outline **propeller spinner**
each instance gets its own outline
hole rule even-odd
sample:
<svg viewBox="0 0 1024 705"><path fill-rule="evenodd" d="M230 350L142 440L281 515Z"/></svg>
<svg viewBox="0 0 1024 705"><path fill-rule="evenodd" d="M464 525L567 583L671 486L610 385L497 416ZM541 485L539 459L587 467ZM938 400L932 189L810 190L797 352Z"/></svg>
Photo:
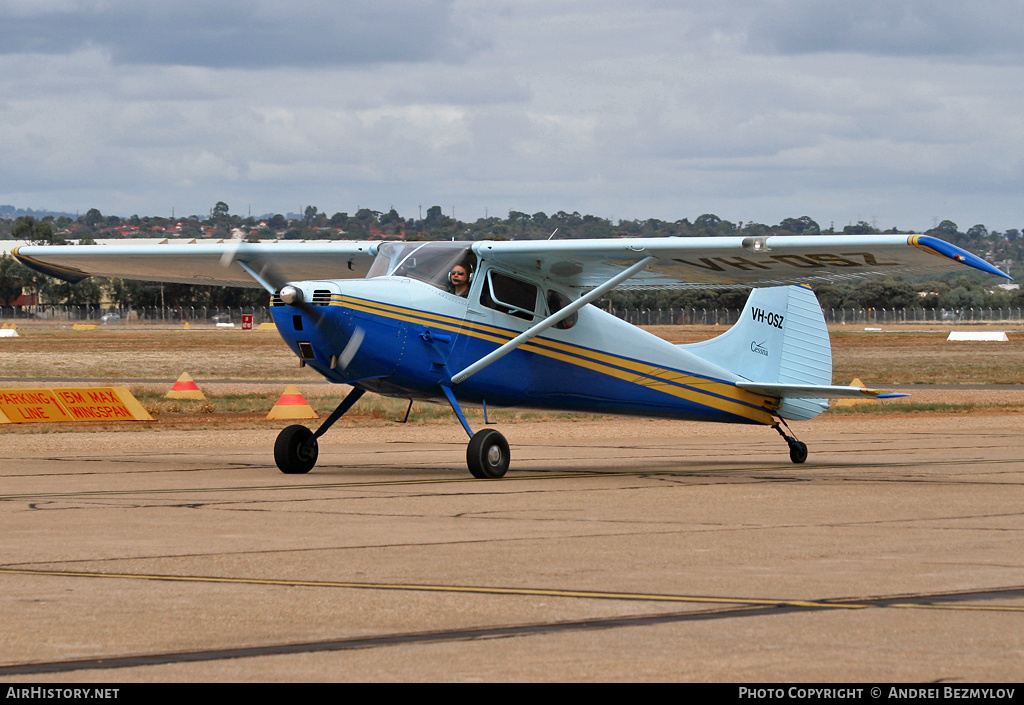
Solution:
<svg viewBox="0 0 1024 705"><path fill-rule="evenodd" d="M272 295L277 295L284 304L297 308L313 320L317 328L325 319L323 313L306 301L302 289L286 281L273 267L270 262L263 260L244 261L238 258L239 250L243 247L240 240L238 245L226 251L221 261L222 265L227 267L236 262L258 283ZM340 355L331 355L331 368L340 367L346 369L360 348L365 334L362 328L356 327ZM258 269L254 265L258 265Z"/></svg>

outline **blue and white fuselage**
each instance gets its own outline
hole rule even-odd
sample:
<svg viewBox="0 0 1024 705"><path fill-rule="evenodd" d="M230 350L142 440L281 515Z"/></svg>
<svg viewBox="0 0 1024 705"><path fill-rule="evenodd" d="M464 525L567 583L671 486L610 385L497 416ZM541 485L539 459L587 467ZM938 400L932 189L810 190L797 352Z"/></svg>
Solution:
<svg viewBox="0 0 1024 705"><path fill-rule="evenodd" d="M465 299L421 280L398 276L382 276L363 280L299 282L306 301L319 302L320 324L295 307L279 304L271 307L279 332L296 354L330 381L349 384L384 395L419 400L445 400L444 386L451 387L460 402L498 407L525 406L537 409L620 414L739 423L772 423L778 400L735 387L743 377L589 305L581 308L569 328L551 328L457 385L452 383L452 376L533 325L520 310L515 315L487 306L486 277L478 277Z"/></svg>

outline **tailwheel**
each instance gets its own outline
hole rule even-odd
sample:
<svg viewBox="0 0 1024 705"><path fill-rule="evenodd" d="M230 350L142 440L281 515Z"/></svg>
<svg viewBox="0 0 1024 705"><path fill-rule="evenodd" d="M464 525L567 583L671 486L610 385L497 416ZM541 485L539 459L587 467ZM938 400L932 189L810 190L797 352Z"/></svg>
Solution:
<svg viewBox="0 0 1024 705"><path fill-rule="evenodd" d="M808 454L808 450L805 443L793 439L789 441L790 455L791 461L796 464L800 464L806 461Z"/></svg>
<svg viewBox="0 0 1024 705"><path fill-rule="evenodd" d="M495 479L503 477L508 470L510 459L509 445L501 433L493 429L483 429L472 436L467 448L467 464L472 475L479 479Z"/></svg>
<svg viewBox="0 0 1024 705"><path fill-rule="evenodd" d="M786 434L782 429L779 423L777 423L772 426L786 441L789 447L791 461L795 464L801 464L806 461L808 454L807 445L794 437ZM782 421L783 425L786 422Z"/></svg>
<svg viewBox="0 0 1024 705"><path fill-rule="evenodd" d="M278 467L284 474L306 474L315 466L318 456L318 444L312 431L303 425L292 425L282 430L276 441L274 451L275 460Z"/></svg>

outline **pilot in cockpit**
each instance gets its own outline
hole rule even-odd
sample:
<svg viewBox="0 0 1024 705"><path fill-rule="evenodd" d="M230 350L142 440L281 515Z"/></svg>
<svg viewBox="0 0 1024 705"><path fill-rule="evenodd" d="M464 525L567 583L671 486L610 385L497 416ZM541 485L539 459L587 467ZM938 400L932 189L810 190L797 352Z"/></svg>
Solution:
<svg viewBox="0 0 1024 705"><path fill-rule="evenodd" d="M468 266L460 263L453 266L449 273L449 281L452 293L461 297L467 297L470 283L470 274Z"/></svg>

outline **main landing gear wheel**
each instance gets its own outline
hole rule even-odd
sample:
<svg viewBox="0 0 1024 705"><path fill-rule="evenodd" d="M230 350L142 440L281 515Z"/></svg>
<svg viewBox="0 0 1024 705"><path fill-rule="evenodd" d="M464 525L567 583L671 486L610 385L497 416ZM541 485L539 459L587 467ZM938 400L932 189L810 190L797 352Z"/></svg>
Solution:
<svg viewBox="0 0 1024 705"><path fill-rule="evenodd" d="M318 445L312 431L303 425L292 425L282 430L275 443L274 453L276 464L284 474L306 474L315 466L318 456Z"/></svg>
<svg viewBox="0 0 1024 705"><path fill-rule="evenodd" d="M473 434L467 448L467 464L472 475L479 479L495 479L503 477L508 470L510 459L509 445L501 433L493 429L485 429Z"/></svg>
<svg viewBox="0 0 1024 705"><path fill-rule="evenodd" d="M796 464L800 464L806 461L808 454L808 450L806 444L800 441L793 439L789 444L791 461Z"/></svg>

